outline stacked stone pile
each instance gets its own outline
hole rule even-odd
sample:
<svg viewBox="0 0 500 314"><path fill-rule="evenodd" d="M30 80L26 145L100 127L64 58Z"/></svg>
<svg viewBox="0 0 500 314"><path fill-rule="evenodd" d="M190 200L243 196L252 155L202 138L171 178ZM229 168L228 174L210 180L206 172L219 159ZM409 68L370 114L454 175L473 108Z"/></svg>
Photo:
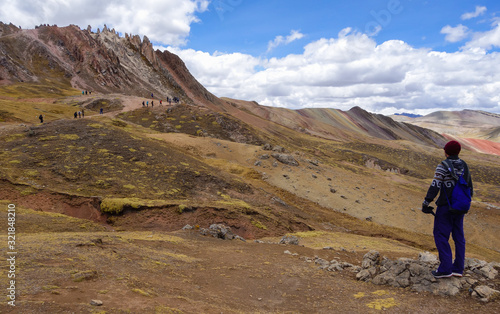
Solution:
<svg viewBox="0 0 500 314"><path fill-rule="evenodd" d="M465 269L463 277L456 277L436 279L432 276L431 271L437 269L439 262L436 256L427 252L419 254L418 260L407 258L401 258L397 260L391 260L385 257L381 257L378 251L371 251L365 254L362 262L361 269L356 276L358 280L370 282L379 285L387 285L404 288L409 288L415 291L424 292L429 292L437 295L452 296L456 295L464 291L468 291L471 295L479 298L483 301L490 301L500 297L500 291L494 289L493 280L497 277L498 272L496 268L500 268L500 263L493 262L489 263L468 257L465 262Z"/></svg>

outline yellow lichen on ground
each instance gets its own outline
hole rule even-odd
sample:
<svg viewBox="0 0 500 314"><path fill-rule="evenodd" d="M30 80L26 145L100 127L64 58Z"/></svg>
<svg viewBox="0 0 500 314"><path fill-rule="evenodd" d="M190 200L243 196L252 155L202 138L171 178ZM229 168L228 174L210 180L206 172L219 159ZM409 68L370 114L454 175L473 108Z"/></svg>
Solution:
<svg viewBox="0 0 500 314"><path fill-rule="evenodd" d="M387 309L398 305L394 298L388 298L386 299L377 299L367 304L368 307L373 309L380 310Z"/></svg>

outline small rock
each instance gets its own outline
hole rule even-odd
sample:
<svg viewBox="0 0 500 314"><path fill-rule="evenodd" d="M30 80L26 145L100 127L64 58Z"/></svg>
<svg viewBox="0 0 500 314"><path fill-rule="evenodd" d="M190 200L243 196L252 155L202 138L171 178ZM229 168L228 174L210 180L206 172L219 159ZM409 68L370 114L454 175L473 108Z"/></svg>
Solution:
<svg viewBox="0 0 500 314"><path fill-rule="evenodd" d="M186 225L181 229L184 230L189 230L193 229L193 226L192 226L188 224Z"/></svg>
<svg viewBox="0 0 500 314"><path fill-rule="evenodd" d="M273 149L272 148L271 144L267 143L263 145L262 149L265 150L269 151Z"/></svg>
<svg viewBox="0 0 500 314"><path fill-rule="evenodd" d="M317 160L311 160L307 159L306 161L315 166L319 166L319 161Z"/></svg>
<svg viewBox="0 0 500 314"><path fill-rule="evenodd" d="M91 305L96 306L102 306L103 304L104 303L100 300L94 299L96 300L91 300L90 303Z"/></svg>
<svg viewBox="0 0 500 314"><path fill-rule="evenodd" d="M284 153L285 151L286 150L282 147L277 145L278 146L274 146L272 149L272 151L274 151L280 153Z"/></svg>
<svg viewBox="0 0 500 314"><path fill-rule="evenodd" d="M472 296L479 298L484 302L488 302L493 300L500 296L500 291L491 288L487 286L481 285L483 286L479 286L475 287L472 293Z"/></svg>
<svg viewBox="0 0 500 314"><path fill-rule="evenodd" d="M320 269L324 269L328 267L330 263L328 261L321 258L316 257L314 261L316 265L317 263L320 267Z"/></svg>
<svg viewBox="0 0 500 314"><path fill-rule="evenodd" d="M276 202L284 206L287 206L286 202L285 202L279 198L274 196L270 199L274 202Z"/></svg>
<svg viewBox="0 0 500 314"><path fill-rule="evenodd" d="M233 239L238 240L245 242L247 241L242 237L238 235L235 235Z"/></svg>
<svg viewBox="0 0 500 314"><path fill-rule="evenodd" d="M418 260L422 262L431 263L439 262L438 261L438 257L433 254L427 251L425 252L423 252L419 253Z"/></svg>
<svg viewBox="0 0 500 314"><path fill-rule="evenodd" d="M279 244L283 244L298 245L299 243L299 239L295 236L283 236L279 243Z"/></svg>

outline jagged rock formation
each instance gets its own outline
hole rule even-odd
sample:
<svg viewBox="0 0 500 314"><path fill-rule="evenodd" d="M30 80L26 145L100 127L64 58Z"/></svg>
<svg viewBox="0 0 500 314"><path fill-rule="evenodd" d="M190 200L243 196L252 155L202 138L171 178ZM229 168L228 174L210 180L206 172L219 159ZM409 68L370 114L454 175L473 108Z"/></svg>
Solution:
<svg viewBox="0 0 500 314"><path fill-rule="evenodd" d="M7 84L17 82L40 82L46 80L63 84L70 83L74 88L108 93L112 92L149 97L152 93L158 98L177 97L186 103L197 103L208 106L213 106L212 102L221 102L195 80L180 58L167 51L163 52L154 49L149 39L145 35L142 41L138 35L127 35L121 38L114 29L110 30L105 25L102 31L92 32L89 25L85 31L74 25L63 27L41 25L32 30L23 30L12 25L7 25L0 22L0 84Z"/></svg>

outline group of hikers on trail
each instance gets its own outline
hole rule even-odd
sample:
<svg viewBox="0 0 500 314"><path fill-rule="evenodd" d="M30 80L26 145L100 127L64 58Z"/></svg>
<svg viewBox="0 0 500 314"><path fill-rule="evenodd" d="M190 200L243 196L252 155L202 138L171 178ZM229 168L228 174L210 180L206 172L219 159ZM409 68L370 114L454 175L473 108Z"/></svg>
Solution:
<svg viewBox="0 0 500 314"><path fill-rule="evenodd" d="M77 118L83 118L85 117L84 110L85 109L81 109L81 111L75 112L74 111L74 116L75 120ZM99 114L103 114L103 108L100 108Z"/></svg>
<svg viewBox="0 0 500 314"><path fill-rule="evenodd" d="M77 116L79 118L84 118L84 109L80 110L82 111L74 112L74 117L76 120Z"/></svg>
<svg viewBox="0 0 500 314"><path fill-rule="evenodd" d="M174 98L167 97L167 101L171 106L172 102L177 103L181 102L179 101L181 100L177 97L172 97ZM148 100L146 101L142 101L142 107L149 107L149 102ZM152 100L151 101L151 106L153 109L154 105L154 95L152 92L151 96ZM160 106L161 105L163 105L163 103L161 99L159 101Z"/></svg>

